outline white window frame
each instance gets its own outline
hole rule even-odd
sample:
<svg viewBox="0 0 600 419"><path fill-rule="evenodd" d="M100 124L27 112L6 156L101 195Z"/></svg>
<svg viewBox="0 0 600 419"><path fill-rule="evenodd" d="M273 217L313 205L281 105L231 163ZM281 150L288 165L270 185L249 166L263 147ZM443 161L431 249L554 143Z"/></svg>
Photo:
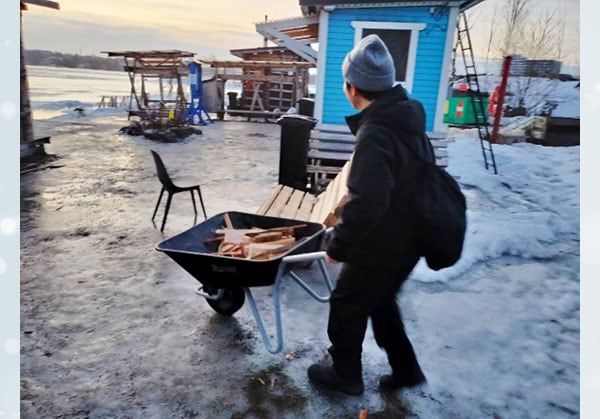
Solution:
<svg viewBox="0 0 600 419"><path fill-rule="evenodd" d="M370 29L399 30L410 31L410 41L405 76L406 74L406 80L400 82L406 90L410 93L412 92L413 82L416 63L416 57L418 42L419 32L428 26L424 23L392 22L370 21L352 21L351 25L355 30L354 44L356 45L362 38L364 28L365 29Z"/></svg>

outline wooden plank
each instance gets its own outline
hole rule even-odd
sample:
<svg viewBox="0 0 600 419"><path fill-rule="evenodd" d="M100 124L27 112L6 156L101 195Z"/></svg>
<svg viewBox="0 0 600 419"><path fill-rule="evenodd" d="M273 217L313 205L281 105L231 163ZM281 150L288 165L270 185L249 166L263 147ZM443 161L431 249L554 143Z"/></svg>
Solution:
<svg viewBox="0 0 600 419"><path fill-rule="evenodd" d="M45 0L22 0L23 3L25 3L44 7L51 8L59 10L60 8L59 3L55 1Z"/></svg>
<svg viewBox="0 0 600 419"><path fill-rule="evenodd" d="M355 143L349 143L335 142L315 140L311 140L309 143L309 149L316 150L328 150L344 152L353 152L355 147Z"/></svg>
<svg viewBox="0 0 600 419"><path fill-rule="evenodd" d="M304 221L309 221L316 202L316 197L308 192L306 192L296 215L296 219Z"/></svg>
<svg viewBox="0 0 600 419"><path fill-rule="evenodd" d="M325 132L318 130L311 130L311 138L316 139L331 140L347 142L354 143L356 142L356 137L350 133L344 134L346 133L337 133Z"/></svg>
<svg viewBox="0 0 600 419"><path fill-rule="evenodd" d="M348 161L353 153L351 152L332 152L334 151L329 152L313 150L308 150L307 157L311 159L322 159L333 160Z"/></svg>
<svg viewBox="0 0 600 419"><path fill-rule="evenodd" d="M326 190L322 193L324 202L316 218L322 222L323 222L331 211L334 205L335 197L335 182L330 182ZM334 179L334 180L338 180L339 176Z"/></svg>
<svg viewBox="0 0 600 419"><path fill-rule="evenodd" d="M345 133L352 135L347 125L322 124L318 124L315 128L318 130L323 131L327 131L340 133L344 134Z"/></svg>
<svg viewBox="0 0 600 419"><path fill-rule="evenodd" d="M280 217L281 212L283 211L287 203L293 192L292 188L288 186L282 186L281 190L277 197L276 197L268 211L263 215L267 215L275 217Z"/></svg>
<svg viewBox="0 0 600 419"><path fill-rule="evenodd" d="M336 209L343 197L343 196L347 194L347 178L349 170L350 162L343 167L341 172L336 178L335 196L333 206L330 210L331 213Z"/></svg>
<svg viewBox="0 0 600 419"><path fill-rule="evenodd" d="M280 216L282 218L288 218L295 219L301 202L304 197L305 192L297 189L293 189L292 194L290 198L283 209Z"/></svg>
<svg viewBox="0 0 600 419"><path fill-rule="evenodd" d="M318 219L318 215L319 215L325 199L324 198L324 193L322 193L315 197L316 202L313 207L312 212L310 216L310 221L313 222L322 222Z"/></svg>
<svg viewBox="0 0 600 419"><path fill-rule="evenodd" d="M342 168L343 167L335 166L324 166L312 164L306 165L307 173L312 174L318 173L329 174L336 174L340 172Z"/></svg>
<svg viewBox="0 0 600 419"><path fill-rule="evenodd" d="M283 185L279 184L264 203L260 207L257 212L258 215L266 215L277 197L281 192Z"/></svg>

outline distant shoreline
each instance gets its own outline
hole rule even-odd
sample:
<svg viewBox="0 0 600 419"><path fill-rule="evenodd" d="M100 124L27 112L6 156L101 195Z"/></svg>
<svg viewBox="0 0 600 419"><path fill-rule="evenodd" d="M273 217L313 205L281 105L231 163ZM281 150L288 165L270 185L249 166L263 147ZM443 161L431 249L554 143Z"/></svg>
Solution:
<svg viewBox="0 0 600 419"><path fill-rule="evenodd" d="M124 62L120 59L87 55L69 54L62 53L44 50L25 50L24 53L26 65L32 65L56 67L92 69L96 70L123 71Z"/></svg>

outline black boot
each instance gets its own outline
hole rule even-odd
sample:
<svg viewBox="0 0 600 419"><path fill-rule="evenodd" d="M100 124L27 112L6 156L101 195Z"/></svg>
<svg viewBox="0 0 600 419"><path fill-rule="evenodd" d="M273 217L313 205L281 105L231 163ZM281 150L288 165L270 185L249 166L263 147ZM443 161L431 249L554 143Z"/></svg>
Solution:
<svg viewBox="0 0 600 419"><path fill-rule="evenodd" d="M353 379L344 378L337 373L332 366L323 363L311 365L308 370L308 377L311 382L318 386L351 395L361 395L364 391L364 385L361 377Z"/></svg>
<svg viewBox="0 0 600 419"><path fill-rule="evenodd" d="M380 378L379 384L381 389L388 391L404 388L416 387L426 382L426 378L420 369L412 374L400 373L395 372L390 375L385 375Z"/></svg>

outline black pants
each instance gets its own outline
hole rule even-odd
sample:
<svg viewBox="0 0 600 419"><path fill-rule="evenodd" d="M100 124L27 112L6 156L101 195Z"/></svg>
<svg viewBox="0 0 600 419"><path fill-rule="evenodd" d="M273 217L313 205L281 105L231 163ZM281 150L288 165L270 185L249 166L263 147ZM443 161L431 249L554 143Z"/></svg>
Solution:
<svg viewBox="0 0 600 419"><path fill-rule="evenodd" d="M369 317L371 318L376 343L386 351L392 371L401 376L412 377L422 373L412 346L405 332L396 298L398 291L418 261L418 257L409 258L401 267L393 269L369 269L347 264L343 265L335 288L331 296L328 329L328 334L332 344L329 350L333 360L333 366L337 373L346 378L352 379L362 377L362 368L361 359L363 342Z"/></svg>

